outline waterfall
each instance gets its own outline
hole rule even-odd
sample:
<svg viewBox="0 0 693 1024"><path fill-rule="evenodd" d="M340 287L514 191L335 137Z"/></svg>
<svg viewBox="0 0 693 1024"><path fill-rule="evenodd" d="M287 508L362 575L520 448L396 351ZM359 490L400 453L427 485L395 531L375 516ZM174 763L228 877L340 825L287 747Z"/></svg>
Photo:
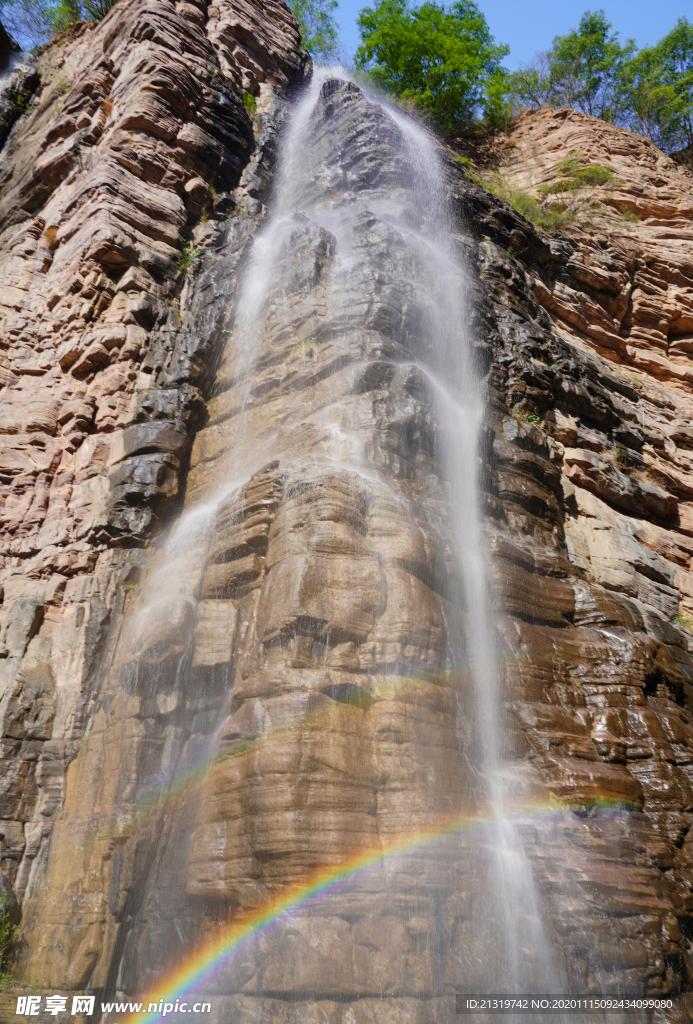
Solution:
<svg viewBox="0 0 693 1024"><path fill-rule="evenodd" d="M489 594L479 487L480 439L486 415L483 377L475 361L466 286L466 248L450 210L445 164L434 138L414 120L375 97L366 98L341 70L320 69L287 118L269 218L255 236L241 276L209 428L219 453L194 471L191 492L199 494L162 545L129 627L124 686L179 718L121 799L136 802L156 789L143 869L115 950L111 986L118 993L146 992L196 944L209 943L240 915L280 899L282 886L360 853L347 832L327 825L316 839L309 823L329 820L330 809L312 812L310 792L301 811L287 811L263 779L249 783L258 820L273 801L297 832L289 848L274 853L270 841L248 862L251 880L227 853L230 831L213 810L230 790L223 761L297 729L299 748L329 736L321 764L334 754L351 707L368 709L374 699L404 710L399 730L416 729L415 707L445 724L445 740L415 748L408 777L417 792L377 780L396 777L399 759L381 754L377 732L353 739L363 762L372 757L373 807L354 818L383 858L353 872L341 889L308 898L248 953L262 982L245 982L242 969L216 957L224 976L205 974L195 991L210 996L240 992L292 1001L326 998L427 998L448 1007L454 991L545 992L561 989L517 818L523 801L506 740ZM243 504L259 474L266 508L311 494L283 543L288 546L329 487L347 489L346 511L338 523L331 511L317 515L311 549L326 566L338 541L364 579L355 613L364 618L363 642L383 609L391 583L379 584L388 555L372 556L362 537L387 535L387 516L377 531L363 525L378 507L395 510L411 533L436 529L443 538L435 569L417 568L422 594L431 594L446 632L444 651L419 657L373 643L372 666L356 668L360 641L334 610L333 579L322 575L317 588L259 569L267 539L219 541L221 534L247 522ZM402 921L412 952L407 971L379 953L379 995L355 952L341 979L286 981L297 969L294 935L318 948L327 929L347 928L355 950L371 921ZM204 607L217 641L225 629L234 637L233 668L194 660L192 639ZM210 565L224 570L243 557L249 574L265 571L263 590L250 597L239 571L230 590L210 586ZM183 771L202 764L221 765L222 783L203 781L172 808L167 801ZM276 628L268 611L263 634L256 603L288 602L282 587L297 591L288 625ZM281 709L251 682L274 671ZM330 344L337 351L328 371L314 374L310 366ZM343 716L333 732L312 727L318 714ZM287 387L287 354L307 364ZM439 823L466 816L475 827L445 831ZM354 113L331 122L333 106L349 102ZM408 820L413 834L430 837L408 848L403 833ZM305 315L301 288L320 292ZM437 523L431 527L417 510L428 502ZM250 695L237 715L239 679ZM366 289L376 288L379 305L362 300ZM258 1004L248 1019L272 1020ZM378 277L384 262L400 276ZM361 396L378 395L377 413ZM395 551L393 572L407 558ZM397 705L403 686L412 696Z"/></svg>
<svg viewBox="0 0 693 1024"><path fill-rule="evenodd" d="M396 224L419 254L432 294L430 322L426 325L428 361L421 367L433 386L433 404L440 423L444 463L450 483L456 554L461 573L466 621L462 626L466 668L472 682L468 731L470 768L478 777L479 814L488 821L484 839L492 856L494 892L486 895L500 926L501 970L491 970L482 988L520 993L562 991L546 930L530 866L511 816L524 795L508 779L508 759L511 754L502 723L503 695L498 678L479 487L481 435L485 414L484 384L473 358L474 339L467 327L469 316L464 278L464 255L452 244L458 232L446 192L444 167L436 140L414 120L388 107L388 113L401 131L409 162L415 170L413 183L417 209L423 213L423 224L413 233L400 216Z"/></svg>

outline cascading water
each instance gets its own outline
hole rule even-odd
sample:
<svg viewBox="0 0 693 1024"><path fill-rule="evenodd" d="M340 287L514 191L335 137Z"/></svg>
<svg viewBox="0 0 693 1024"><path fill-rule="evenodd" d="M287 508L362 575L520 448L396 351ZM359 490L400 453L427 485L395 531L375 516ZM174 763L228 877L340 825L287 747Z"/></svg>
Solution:
<svg viewBox="0 0 693 1024"><path fill-rule="evenodd" d="M517 992L561 991L562 987L545 930L531 869L511 817L522 804L523 794L508 774L510 751L502 723L503 694L498 679L479 488L479 451L486 406L483 385L473 359L473 341L467 328L468 312L463 274L464 254L454 245L455 227L446 193L444 170L436 143L422 127L397 111L387 110L401 132L408 159L415 172L414 191L423 222L415 233L399 216L394 221L418 256L431 291L430 318L424 329L427 336L427 364L422 367L433 386L433 404L440 424L443 459L450 480L454 538L462 578L464 617L462 642L473 704L467 711L470 770L478 775L478 812L487 822L484 839L492 865L493 892L487 894L490 916L498 922L501 969L493 968L481 982L480 989Z"/></svg>
<svg viewBox="0 0 693 1024"><path fill-rule="evenodd" d="M356 834L327 825L321 839L326 810L312 813L310 794L290 814L297 836L285 850L259 836L273 825L253 825L254 855L243 868L227 854L230 829L215 810L232 784L203 781L256 744L299 730L302 744L315 743L312 716L379 705L404 707L404 733L411 707L430 705L440 721L457 721L453 731L412 755L414 792L393 781L397 768L378 747L394 729L371 732L362 757L373 757L371 809L363 816L369 849L382 849L381 862L348 876L339 892L297 901L291 920L253 947L254 983L218 954L226 979L203 969L193 991L210 996L240 992L306 1004L331 993L341 1002L403 997L429 1000L432 1014L448 1012L454 991L553 991L562 987L551 957L532 874L514 818L520 803L502 723L503 698L497 678L478 487L478 453L485 412L483 389L468 332L463 239L456 235L446 196L445 170L434 140L410 118L364 95L339 72L321 69L290 115L269 221L256 237L244 270L217 391L225 410L211 425L220 453L205 493L199 471L192 484L203 496L174 528L143 588L138 615L132 622L126 687L171 714L120 802L141 804L153 790L139 885L129 894L127 924L120 929L109 985L118 993L145 992L194 947L278 898L276 893L330 864L345 865L366 848ZM337 543L369 570L356 613L369 622L384 613L375 562L361 541L379 503L399 513L420 501L424 479L444 542L444 584L434 582L428 569L416 570L440 605L446 636L444 650L429 662L373 644L373 668L355 670L359 647L350 624L339 619L330 590L339 585L320 569L315 583L268 575L259 599L271 606L296 588L296 611L281 630L272 627L270 612L251 610L241 574L225 592L203 581L206 562L223 567L245 557L251 573L267 542L229 542L215 563L218 532L247 522L242 506L259 472L280 473L267 508L310 494L289 538L314 515L319 565L324 566ZM308 935L313 949L327 943L324 921L349 923L349 968L333 981L298 979L293 935ZM357 953L373 920L407 922L407 970L379 954L376 983ZM233 661L195 677L189 637L203 605L214 630L236 635ZM383 457L358 396L375 392L382 407L398 387L411 420L385 429L401 435L400 454ZM285 386L277 339L295 357L311 356L318 346L343 345L325 372L308 375L304 410ZM251 724L231 728L226 721L253 680L273 671L309 694L277 709L256 686ZM297 260L310 250L318 298L305 319L311 336L290 344L299 317L293 297L306 277ZM327 482L348 490L349 541L331 511L318 511ZM253 800L245 796L245 817L261 816L260 805L280 808L269 783L252 775ZM263 402L274 388L287 410L262 429ZM392 677L412 693L401 706L382 689ZM360 297L366 281L380 288L377 311ZM172 808L179 780L187 771L195 782ZM259 1002L246 1009L251 1020L275 1020ZM480 823L468 833L445 824L463 817ZM326 764L339 741L339 729L314 765ZM331 681L341 648L349 673ZM394 271L381 282L373 251ZM264 645L262 655L247 654L251 636ZM336 156L346 134L356 154ZM368 146L369 136L383 144L379 160ZM340 102L347 111L339 122L330 118ZM209 694L197 692L195 678L205 678ZM318 469L306 476L304 463L309 455ZM427 841L406 843L406 829ZM374 374L387 384L366 384Z"/></svg>
<svg viewBox="0 0 693 1024"><path fill-rule="evenodd" d="M27 54L22 51L14 51L9 54L6 66L0 69L0 90L3 90L7 81L19 65L27 59Z"/></svg>

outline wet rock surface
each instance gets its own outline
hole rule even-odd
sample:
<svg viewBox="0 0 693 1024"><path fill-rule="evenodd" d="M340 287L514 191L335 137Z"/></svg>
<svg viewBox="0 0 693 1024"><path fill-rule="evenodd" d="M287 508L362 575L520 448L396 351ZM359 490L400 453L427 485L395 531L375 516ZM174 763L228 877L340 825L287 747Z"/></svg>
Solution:
<svg viewBox="0 0 693 1024"><path fill-rule="evenodd" d="M465 686L453 623L459 596L434 402L419 366L416 272L391 225L368 208L368 197L405 188L408 171L393 124L353 86L329 84L315 117L315 159L326 198L362 205L344 287L336 233L298 215L281 255L259 355L246 399L242 339L231 334L239 276L265 214L281 112L273 95L300 77L296 30L281 5L133 4L123 0L104 22L41 56L39 90L2 149L5 351L2 402L4 512L2 870L23 903L21 978L42 988L137 993L188 949L325 864L452 816L475 799L466 759ZM665 994L692 989L693 661L690 648L689 405L685 349L691 259L685 218L693 178L636 137L577 114L520 120L516 171L537 182L571 148L611 158L646 218L616 236L587 227L551 241L448 163L450 197L459 218L455 245L467 268L471 330L490 391L482 460L489 551L510 759L536 800L537 820L524 830L546 913L576 990ZM468 983L479 955L490 956L475 864L462 838L332 896L250 949L214 979L217 1020L441 1021L449 1019L449 994ZM206 509L172 548L176 527L148 554L153 528L174 521L183 509ZM242 485L229 489L227 456L235 441L243 444ZM244 90L259 96L254 126L241 100ZM188 781L172 795L164 782L179 770ZM348 468L355 451L367 474ZM296 196L297 211L318 196Z"/></svg>
<svg viewBox="0 0 693 1024"><path fill-rule="evenodd" d="M179 501L193 433L203 420L206 408L197 382L156 380L147 359L158 331L177 318L185 257L209 244L256 142L242 96L257 95L260 109L272 107L274 94L300 82L306 58L297 53L298 32L283 4L217 4L208 14L206 5L125 2L99 25L82 25L13 68L0 96L0 275L0 366L2 647L1 655L4 770L2 785L2 869L20 898L27 896L64 800L64 774L89 729L103 663L129 591L139 586L146 542Z"/></svg>
<svg viewBox="0 0 693 1024"><path fill-rule="evenodd" d="M576 152L615 169L618 184L601 198L616 209L637 208L642 221L586 219L541 252L527 227L513 237L509 224L496 213L490 235L480 243L481 268L503 343L491 374L499 410L511 409L518 421L494 440L499 486L488 507L499 527L512 526L515 563L570 580L575 604L559 633L540 608L512 609L528 624L513 623L505 634L520 659L509 671L509 683L520 699L513 704L535 758L556 797L595 805L615 798L643 810L619 822L605 844L598 826L592 833L588 817L570 824L574 853L562 866L564 895L568 877L589 883L606 922L593 919L595 946L572 952L589 978L589 961L610 963L604 949L621 935L635 939L634 918L615 908L642 905L634 887L642 885L644 899L662 901L662 937L667 931L665 903L670 906L682 936L679 960L664 938L657 954L652 945L653 908L639 937L641 964L621 965L624 981L666 986L680 970L684 989L689 984L688 851L688 774L678 770L690 753L673 753L671 723L690 751L691 667L685 429L691 413L688 388L677 366L676 341L662 347L640 298L646 291L664 319L666 337L686 322L689 286L674 283L686 279L691 245L683 211L690 202L692 178L645 140L570 111L546 111L520 118L511 135L507 171L516 185L532 188L559 178L558 161ZM553 475L547 477L536 460L527 474L526 450L551 463ZM578 931L564 920L561 930L568 936ZM554 551L548 561L536 561L548 548ZM506 475L513 480L511 494L503 486Z"/></svg>

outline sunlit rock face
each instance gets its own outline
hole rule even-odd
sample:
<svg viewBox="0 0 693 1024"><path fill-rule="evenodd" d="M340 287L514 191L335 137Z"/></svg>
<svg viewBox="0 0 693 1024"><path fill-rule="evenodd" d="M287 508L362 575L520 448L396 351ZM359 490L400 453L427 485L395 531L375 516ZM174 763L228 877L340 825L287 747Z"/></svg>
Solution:
<svg viewBox="0 0 693 1024"><path fill-rule="evenodd" d="M198 377L174 386L158 384L147 361L153 339L171 317L177 324L181 253L178 238L206 215L193 244L203 246L216 236L220 216L256 144L243 100L244 89L257 95L260 107L301 76L305 59L296 52L299 33L283 4L218 4L207 12L206 5L123 1L101 24L80 26L1 82L8 91L0 101L3 147L0 151L0 352L2 464L1 560L3 595L3 743L8 766L3 778L2 870L23 896L64 800L63 775L79 746L98 694L101 658L108 647L113 612L139 578L143 545L175 502L192 435L205 409ZM241 187L261 186L250 173Z"/></svg>
<svg viewBox="0 0 693 1024"><path fill-rule="evenodd" d="M682 351L690 313L691 241L684 220L693 192L692 175L643 139L569 110L523 114L507 140L503 171L511 185L531 190L558 178L558 163L571 153L610 166L615 173L612 185L582 198L601 202L601 211L579 220L540 253L528 232L515 236L506 220L503 238L486 229L496 243L482 242L482 262L493 278L492 294L506 309L497 316L505 351L494 370L504 405L537 425L524 427L550 456L556 505L517 483L526 477L526 455L515 452L516 473L501 470L498 497L525 505L522 526L506 506L505 517L518 533L538 538L537 523L556 523L552 533L564 537L574 603L570 627L559 632L534 623L521 626L515 644L520 656L509 672L524 695L516 706L525 733L555 793L597 802L611 793L644 809L605 828L584 818L573 834L578 847L560 887L572 876L592 883L596 946L578 957L602 961L603 969L653 986L691 977L686 938L690 933L690 748L691 664L688 614L690 586L689 465L684 429L692 410ZM530 266L511 257L498 264L498 243L530 256ZM655 904L661 908L661 947L653 947ZM617 909L641 905L647 925ZM534 562L535 569L559 576L556 562ZM683 936L680 961L676 961L672 939L679 929ZM495 446L502 459L512 450L496 436ZM582 927L574 922L564 932L576 936ZM542 686L541 704L530 694ZM622 858L616 874L616 849Z"/></svg>
<svg viewBox="0 0 693 1024"><path fill-rule="evenodd" d="M189 951L331 865L419 841L479 807L460 587L440 422L421 344L425 292L415 260L381 207L385 196L416 223L401 135L383 110L349 84L327 83L306 130L314 174L295 200L297 217L279 239L262 331L252 344L234 322L253 241L268 222L267 190L276 166L278 96L302 76L296 29L282 5L135 4L122 0L104 22L45 54L40 91L2 150L5 345L2 403L4 516L2 868L23 901L21 976L43 989L141 993ZM687 432L690 401L683 365L691 246L680 223L629 225L550 241L448 163L455 252L467 292L464 329L481 375L488 371L488 414L479 449L507 762L548 933L567 982L577 991L670 992L690 988L692 732L688 703L693 669L684 626L690 607ZM380 863L251 942L207 983L217 1021L427 1022L450 1019L452 992L488 983L487 965L500 958L492 902L492 856L473 829ZM608 142L623 191L669 190L678 211L691 201L691 177L655 153L650 155L664 184L644 183L642 142L590 119L542 114L517 126L519 175L545 144L553 162L574 148L609 163ZM651 345L641 329L652 288L666 294L670 317ZM253 125L241 99L248 90L260 99ZM186 254L176 239L202 217ZM667 196L658 194L657 218L667 217ZM161 522L168 532L144 551Z"/></svg>

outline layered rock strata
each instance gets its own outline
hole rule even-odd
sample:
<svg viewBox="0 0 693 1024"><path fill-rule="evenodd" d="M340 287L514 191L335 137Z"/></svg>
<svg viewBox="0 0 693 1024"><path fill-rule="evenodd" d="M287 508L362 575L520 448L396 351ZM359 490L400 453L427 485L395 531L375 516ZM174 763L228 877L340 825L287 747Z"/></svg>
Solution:
<svg viewBox="0 0 693 1024"><path fill-rule="evenodd" d="M504 408L511 408L531 442L522 445L549 458L551 479L535 463L528 488L523 455L502 466L495 514L527 537L537 537L537 514L552 547L562 535L563 572L554 558L532 571L572 575L572 630L547 630L548 613L536 612L542 628L514 641L528 659L517 681L525 692L515 712L554 792L570 800L589 791L594 805L615 796L643 807L644 816L632 815L624 835L601 836L592 848L579 839L579 852L560 884L573 872L593 884L605 923L594 926L605 942L632 943L635 923L615 907L666 903L678 921L662 916L663 943L654 959L664 977L688 977L690 865L688 772L691 704L690 574L687 433L692 411L685 374L685 340L690 320L692 243L685 216L693 193L692 175L643 139L569 110L522 115L507 141L502 173L510 183L541 199L541 187L562 180L561 161L570 156L614 169L610 185L577 193L583 212L565 233L539 248L534 230L508 220L509 210L500 205L481 244L483 273L491 295L506 308L497 318L505 349L493 372ZM625 974L642 979L654 966L649 923L637 939L641 946ZM526 509L521 522L500 509L510 496ZM538 681L553 681L538 703L526 698ZM511 585L507 595L517 592L516 614L527 592ZM666 936L681 933L678 954ZM584 762L576 772L576 761L562 760L569 751ZM543 581L539 591L548 597L553 584ZM563 595L560 590L550 603L557 611Z"/></svg>
<svg viewBox="0 0 693 1024"><path fill-rule="evenodd" d="M20 66L4 85L5 127L11 130L0 154L0 302L1 454L2 698L3 743L2 868L21 898L31 892L33 872L64 800L64 774L83 737L99 687L100 662L128 589L138 582L144 544L177 501L194 430L204 416L201 367L190 366L173 381L157 381L149 358L157 337L178 319L183 267L217 237L221 217L235 207L228 193L234 188L239 202L267 186L251 166L240 181L257 141L244 99L268 115L259 156L270 145L274 97L301 79L303 64L295 23L282 4L139 3L123 0L100 25L84 25L48 45L25 73Z"/></svg>
<svg viewBox="0 0 693 1024"><path fill-rule="evenodd" d="M470 801L464 679L452 674L455 576L447 486L439 457L435 404L416 365L416 289L395 231L368 210L363 195L402 186L401 142L381 110L347 85L325 91L314 128L323 187L364 201L345 290L335 234L299 217L281 256L257 363L248 383L240 338L221 354L249 241L264 220L263 200L275 150L272 88L284 89L301 73L295 29L282 6L135 4L122 0L107 19L40 57L41 87L3 149L6 359L3 396L5 517L3 869L23 901L21 977L38 987L136 993L188 948L323 865L454 813ZM670 993L691 988L693 735L690 713L689 588L686 338L691 274L685 222L691 179L640 139L575 114L548 112L519 120L514 171L525 186L550 179L561 156L578 149L617 170L619 206L658 199L643 222L603 221L549 240L449 164L450 191L469 279L469 318L491 392L483 484L508 727L515 761L551 822L524 830L548 918L577 990ZM480 956L489 954L478 866L459 845L443 846L329 900L235 962L214 981L219 1020L442 1021ZM151 556L142 550L155 527L182 503L183 515ZM259 99L254 139L242 92ZM242 441L230 488L228 452Z"/></svg>
<svg viewBox="0 0 693 1024"><path fill-rule="evenodd" d="M79 986L136 989L170 961L179 933L180 950L214 932L231 913L247 914L314 870L450 816L465 804L465 772L459 743L455 687L438 678L449 658L449 575L436 533L450 530L430 408L418 395L427 385L399 336L415 332L417 306L407 312L402 297L417 292L413 278L397 276L398 234L359 201L347 266L337 261L337 238L302 214L281 245L264 329L250 379L238 371L244 331L233 332L215 379L208 422L196 437L187 484L187 505L128 620L107 670L92 733L69 770L67 803L54 828L47 875L30 913L45 923L27 961L27 978ZM443 991L432 939L439 901L452 893L463 865L443 850L374 878L359 890L326 900L318 912L274 933L272 950L254 948L220 975L212 989L221 1019L240 1010L235 990L249 994L248 1012L260 1013L263 992L280 995L273 1016L298 993L351 1000L377 999L383 984L396 996L440 997ZM311 128L318 138L314 159L333 174L348 151L351 121L361 124L350 172L355 202L361 193L374 201L401 187L411 168L400 156L401 137L387 115L352 86L329 83ZM242 224L219 253L206 261L189 295L204 325L169 341L177 360L194 343L229 330L228 297L245 234ZM194 764L214 762L173 807L162 793L139 816L136 795L176 765ZM118 878L116 903L101 905L104 878ZM162 342L156 374L178 373ZM389 948L393 928L403 955L396 963ZM111 780L102 792L89 789L93 777ZM229 472L248 481L239 489L229 485ZM332 146L332 132L345 141L339 150ZM285 948L298 927L289 961Z"/></svg>

